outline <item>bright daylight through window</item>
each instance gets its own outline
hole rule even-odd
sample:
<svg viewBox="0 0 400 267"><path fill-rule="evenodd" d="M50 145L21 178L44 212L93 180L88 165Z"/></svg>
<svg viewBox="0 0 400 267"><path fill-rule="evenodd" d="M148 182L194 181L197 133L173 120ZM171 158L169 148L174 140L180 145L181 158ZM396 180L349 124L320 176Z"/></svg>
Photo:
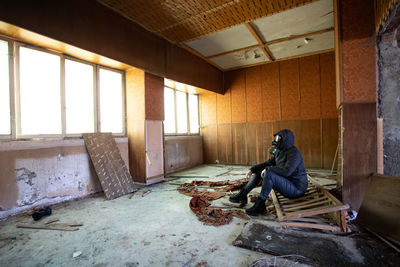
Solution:
<svg viewBox="0 0 400 267"><path fill-rule="evenodd" d="M164 130L165 134L176 134L180 135L191 134L199 134L199 106L198 95L191 94L187 93L167 87L164 87L164 113L165 117L164 124ZM169 83L172 82L168 79Z"/></svg>
<svg viewBox="0 0 400 267"><path fill-rule="evenodd" d="M10 118L10 99L9 76L9 55L8 42L0 40L0 135L11 135Z"/></svg>
<svg viewBox="0 0 400 267"><path fill-rule="evenodd" d="M115 134L125 134L125 125L124 72L107 68L83 61L58 53L36 48L10 40L0 40L0 135L10 138L45 136L53 137L74 136L89 132L111 132ZM16 51L14 61L10 61L9 46ZM15 77L15 82L10 82L10 77ZM14 71L13 62L15 62L15 73L9 73ZM15 113L15 120L10 119ZM15 101L11 96L15 95Z"/></svg>

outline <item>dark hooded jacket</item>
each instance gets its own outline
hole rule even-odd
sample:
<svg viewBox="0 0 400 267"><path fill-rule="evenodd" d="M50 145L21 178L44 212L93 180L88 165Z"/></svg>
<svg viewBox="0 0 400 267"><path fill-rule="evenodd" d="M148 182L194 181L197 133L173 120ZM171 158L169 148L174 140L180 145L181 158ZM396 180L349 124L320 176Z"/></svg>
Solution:
<svg viewBox="0 0 400 267"><path fill-rule="evenodd" d="M254 166L250 169L252 173L259 173L264 169L268 168L268 171L272 171L281 176L285 177L295 185L298 189L302 190L306 189L308 185L307 176L304 165L302 156L298 148L294 146L294 136L293 132L287 129L284 129L274 134L274 138L277 135L281 135L282 141L278 146L274 156L272 156L268 161Z"/></svg>

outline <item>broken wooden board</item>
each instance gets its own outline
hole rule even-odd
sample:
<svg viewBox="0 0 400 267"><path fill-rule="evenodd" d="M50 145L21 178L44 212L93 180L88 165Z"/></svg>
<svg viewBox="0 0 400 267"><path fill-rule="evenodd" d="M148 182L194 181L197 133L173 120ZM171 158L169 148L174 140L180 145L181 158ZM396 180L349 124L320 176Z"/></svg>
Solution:
<svg viewBox="0 0 400 267"><path fill-rule="evenodd" d="M385 237L391 238L400 243L400 178L384 175L375 174L371 176L371 180L365 195L357 217L356 222L364 226Z"/></svg>
<svg viewBox="0 0 400 267"><path fill-rule="evenodd" d="M32 229L47 230L68 231L78 231L79 229L80 228L69 226L71 225L65 224L57 224L43 225L35 224L37 225L31 224L33 225L23 224L19 224L15 227L20 228Z"/></svg>
<svg viewBox="0 0 400 267"><path fill-rule="evenodd" d="M272 197L279 221L281 225L298 227L313 228L324 230L337 231L346 231L345 211L350 207L342 203L331 194L308 175L309 184L305 195L301 197L293 199L289 199L280 194L279 192L271 191L271 197ZM319 223L313 218L310 220L303 220L307 218L322 214L328 214L332 219L335 225L324 223Z"/></svg>
<svg viewBox="0 0 400 267"><path fill-rule="evenodd" d="M284 255L293 255L289 259L293 261L306 263L311 265L328 267L367 266L400 266L400 257L389 247L383 243L371 238L358 236L354 237L338 236L330 234L315 233L302 231L297 231L281 227L277 227L256 223L248 223L243 229L240 235L233 241L233 245L236 246L279 256Z"/></svg>
<svg viewBox="0 0 400 267"><path fill-rule="evenodd" d="M107 199L113 199L132 192L136 189L132 178L120 154L120 152L111 133L87 133L82 135L87 149L102 187Z"/></svg>

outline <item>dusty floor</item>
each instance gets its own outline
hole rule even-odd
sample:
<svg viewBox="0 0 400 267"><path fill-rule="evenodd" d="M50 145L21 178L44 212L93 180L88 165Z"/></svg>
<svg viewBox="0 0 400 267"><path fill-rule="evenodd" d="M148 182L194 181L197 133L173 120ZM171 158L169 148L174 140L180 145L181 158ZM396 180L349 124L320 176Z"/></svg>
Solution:
<svg viewBox="0 0 400 267"><path fill-rule="evenodd" d="M189 197L179 193L176 189L178 184L192 181L195 176L197 180L211 179L212 181L243 178L248 167L235 166L204 165L172 175L165 182L142 189L133 196L127 195L114 200L108 201L100 194L81 200L52 206L53 214L45 220L58 219L63 223L83 223L79 230L73 232L16 228L16 224L33 222L32 218L27 214L11 218L0 222L0 266L247 266L258 258L271 257L266 254L236 247L232 243L248 221L236 218L228 225L216 227L202 225L189 208ZM277 225L273 215L258 218L252 218L250 221L273 225ZM301 263L286 261L279 266L306 266ZM214 201L213 206L223 201L228 202L227 197ZM329 179L321 179L328 184L333 182ZM82 254L73 258L73 253Z"/></svg>

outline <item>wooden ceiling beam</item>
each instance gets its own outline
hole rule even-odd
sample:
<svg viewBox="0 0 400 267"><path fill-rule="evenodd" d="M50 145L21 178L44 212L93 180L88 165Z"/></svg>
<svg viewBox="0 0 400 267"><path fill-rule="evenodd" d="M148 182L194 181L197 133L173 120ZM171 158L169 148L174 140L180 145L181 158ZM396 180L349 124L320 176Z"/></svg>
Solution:
<svg viewBox="0 0 400 267"><path fill-rule="evenodd" d="M269 49L267 50L260 36L257 32L253 25L249 22L246 22L245 25L250 32L257 41L259 45L260 45L263 52L267 57L270 61L274 61L274 59Z"/></svg>
<svg viewBox="0 0 400 267"><path fill-rule="evenodd" d="M195 50L183 43L178 45L183 48L189 52L201 58L213 66L217 68L222 71L224 70L218 65L212 61L208 58L204 56Z"/></svg>

